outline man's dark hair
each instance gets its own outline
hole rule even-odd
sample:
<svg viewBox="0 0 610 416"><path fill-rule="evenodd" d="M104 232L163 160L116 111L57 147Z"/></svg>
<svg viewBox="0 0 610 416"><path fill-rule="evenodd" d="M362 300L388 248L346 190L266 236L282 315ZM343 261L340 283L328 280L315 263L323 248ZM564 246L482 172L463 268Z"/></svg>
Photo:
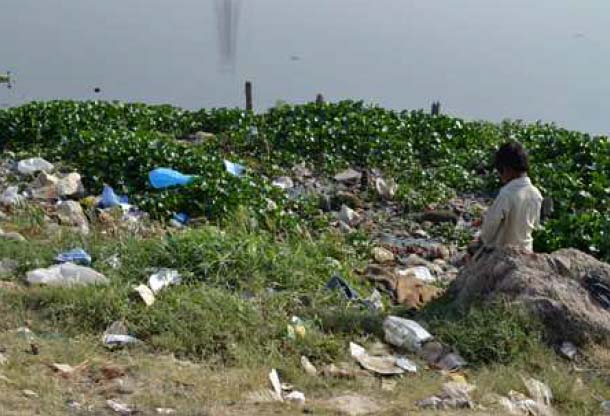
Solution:
<svg viewBox="0 0 610 416"><path fill-rule="evenodd" d="M495 155L495 167L500 172L507 168L512 169L517 172L524 173L528 171L529 167L528 155L522 144L516 141L512 141L504 144L499 148Z"/></svg>

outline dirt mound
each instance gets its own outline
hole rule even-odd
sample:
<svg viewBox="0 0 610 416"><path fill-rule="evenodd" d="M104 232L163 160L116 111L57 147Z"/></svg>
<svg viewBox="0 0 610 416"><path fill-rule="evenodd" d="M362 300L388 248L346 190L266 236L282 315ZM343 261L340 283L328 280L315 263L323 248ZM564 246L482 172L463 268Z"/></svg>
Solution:
<svg viewBox="0 0 610 416"><path fill-rule="evenodd" d="M607 343L610 339L610 311L604 303L606 293L599 293L596 289L610 286L610 265L599 261L589 255L573 249L561 250L551 254L539 254L527 253L512 249L503 249L484 253L464 268L450 287L448 295L458 308L467 308L477 301L490 302L502 299L507 299L523 305L529 312L540 318L546 329L550 342L558 342L568 340L578 344L593 342Z"/></svg>

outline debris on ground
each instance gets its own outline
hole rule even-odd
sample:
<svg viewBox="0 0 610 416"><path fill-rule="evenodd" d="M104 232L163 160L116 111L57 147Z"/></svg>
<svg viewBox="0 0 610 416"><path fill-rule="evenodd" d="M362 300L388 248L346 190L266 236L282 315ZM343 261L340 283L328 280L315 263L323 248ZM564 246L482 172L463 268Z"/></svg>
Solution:
<svg viewBox="0 0 610 416"><path fill-rule="evenodd" d="M553 396L550 388L544 383L532 378L526 378L522 377L522 380L527 391L528 391L529 397L522 393L512 390L508 393L508 397L499 396L496 401L510 414L514 415L533 416L552 416L556 414L552 406Z"/></svg>
<svg viewBox="0 0 610 416"><path fill-rule="evenodd" d="M318 375L318 371L316 368L310 361L306 356L302 356L301 359L301 365L304 371L309 375L313 377L317 376Z"/></svg>
<svg viewBox="0 0 610 416"><path fill-rule="evenodd" d="M102 341L105 346L112 349L112 348L123 347L128 345L135 344L141 342L136 338L129 335L126 326L120 321L115 321L107 328L102 337Z"/></svg>
<svg viewBox="0 0 610 416"><path fill-rule="evenodd" d="M84 250L80 248L77 248L58 254L55 259L59 263L72 263L81 265L85 266L89 266L92 260L91 256Z"/></svg>
<svg viewBox="0 0 610 416"><path fill-rule="evenodd" d="M147 306L151 306L155 301L155 296L153 292L147 285L141 284L135 287L134 286L134 291L138 293L141 298Z"/></svg>
<svg viewBox="0 0 610 416"><path fill-rule="evenodd" d="M149 181L153 188L158 189L165 189L178 186L184 186L192 183L197 177L193 175L186 175L173 169L165 168L156 168L149 172Z"/></svg>
<svg viewBox="0 0 610 416"><path fill-rule="evenodd" d="M136 410L121 402L117 400L107 400L106 402L107 406L115 412L122 416L131 415L137 413L137 410Z"/></svg>
<svg viewBox="0 0 610 416"><path fill-rule="evenodd" d="M64 287L78 285L104 285L109 283L109 280L102 274L90 268L71 263L65 263L45 268L37 269L26 273L26 279L29 284L38 284Z"/></svg>
<svg viewBox="0 0 610 416"><path fill-rule="evenodd" d="M360 297L357 291L354 289L339 275L335 273L327 283L326 288L330 290L338 290L342 291L347 299L352 300L356 300Z"/></svg>
<svg viewBox="0 0 610 416"><path fill-rule="evenodd" d="M392 200L394 197L398 189L397 183L392 179L387 180L387 181L382 178L377 178L375 181L375 186L378 196L384 200Z"/></svg>
<svg viewBox="0 0 610 416"><path fill-rule="evenodd" d="M428 397L428 398L417 401L416 404L421 409L443 410L458 409L475 409L475 404L470 395L475 390L475 386L466 382L460 382L452 381L443 384L443 388L441 394Z"/></svg>
<svg viewBox="0 0 610 416"><path fill-rule="evenodd" d="M365 348L352 342L350 345L350 355L365 369L381 375L396 375L403 374L406 372L411 372L413 373L417 371L417 366L405 357L396 357L391 355L375 356L368 354Z"/></svg>
<svg viewBox="0 0 610 416"><path fill-rule="evenodd" d="M168 286L173 285L180 284L182 279L178 271L176 270L163 268L152 274L149 278L148 284L153 293L156 294L164 288Z"/></svg>
<svg viewBox="0 0 610 416"><path fill-rule="evenodd" d="M246 169L243 165L226 160L224 160L224 163L226 171L230 174L236 177L241 177L245 174L246 170Z"/></svg>
<svg viewBox="0 0 610 416"><path fill-rule="evenodd" d="M41 172L51 173L55 169L54 165L42 158L38 157L33 157L35 158L26 159L19 161L17 165L17 170L20 174L25 175L32 175L36 173Z"/></svg>
<svg viewBox="0 0 610 416"><path fill-rule="evenodd" d="M449 288L448 298L452 299L452 304L467 309L476 301L493 302L503 299L517 302L541 321L545 327L549 341L558 344L567 338L579 344L589 341L610 337L610 311L592 299L591 295L584 282L587 276L594 276L610 284L610 265L601 262L586 254L574 249L561 250L551 254L524 253L515 249L493 250L479 257L466 266Z"/></svg>
<svg viewBox="0 0 610 416"><path fill-rule="evenodd" d="M287 326L287 335L288 339L294 340L298 338L304 338L306 335L307 329L304 321L300 318L294 315L290 320L290 322Z"/></svg>
<svg viewBox="0 0 610 416"><path fill-rule="evenodd" d="M568 341L563 341L559 347L559 351L563 357L567 359L572 361L575 360L578 354L578 350L576 346L572 343Z"/></svg>
<svg viewBox="0 0 610 416"><path fill-rule="evenodd" d="M421 350L423 343L432 340L433 336L422 327L417 322L394 316L388 316L383 323L386 342L396 347L405 349L411 352L417 352Z"/></svg>

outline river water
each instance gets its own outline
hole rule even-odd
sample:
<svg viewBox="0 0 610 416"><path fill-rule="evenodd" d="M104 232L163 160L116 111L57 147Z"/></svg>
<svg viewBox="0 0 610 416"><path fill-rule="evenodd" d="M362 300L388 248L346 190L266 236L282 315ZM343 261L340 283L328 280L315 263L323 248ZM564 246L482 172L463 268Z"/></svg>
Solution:
<svg viewBox="0 0 610 416"><path fill-rule="evenodd" d="M441 101L442 111L470 119L500 120L505 118L552 121L568 128L607 134L610 130L610 0L181 0L2 0L0 4L0 72L11 71L14 81L13 89L0 85L0 106L10 106L37 99L112 99L173 104L188 108L244 106L243 81L253 81L255 109L263 110L281 100L295 104L312 100L320 92L328 100L359 99L397 109L429 108L432 101Z"/></svg>

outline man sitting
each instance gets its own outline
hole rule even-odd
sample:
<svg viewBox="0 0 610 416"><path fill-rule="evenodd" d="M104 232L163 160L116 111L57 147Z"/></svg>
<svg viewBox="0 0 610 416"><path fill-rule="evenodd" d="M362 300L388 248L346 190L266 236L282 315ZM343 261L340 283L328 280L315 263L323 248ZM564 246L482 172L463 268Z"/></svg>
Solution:
<svg viewBox="0 0 610 416"><path fill-rule="evenodd" d="M495 166L502 182L504 184L493 204L487 211L484 216L480 237L482 244L486 247L491 248L514 247L533 252L533 241L532 232L540 225L540 215L543 198L539 190L533 185L527 173L529 166L527 153L521 144L517 142L509 142L500 147L495 156Z"/></svg>

